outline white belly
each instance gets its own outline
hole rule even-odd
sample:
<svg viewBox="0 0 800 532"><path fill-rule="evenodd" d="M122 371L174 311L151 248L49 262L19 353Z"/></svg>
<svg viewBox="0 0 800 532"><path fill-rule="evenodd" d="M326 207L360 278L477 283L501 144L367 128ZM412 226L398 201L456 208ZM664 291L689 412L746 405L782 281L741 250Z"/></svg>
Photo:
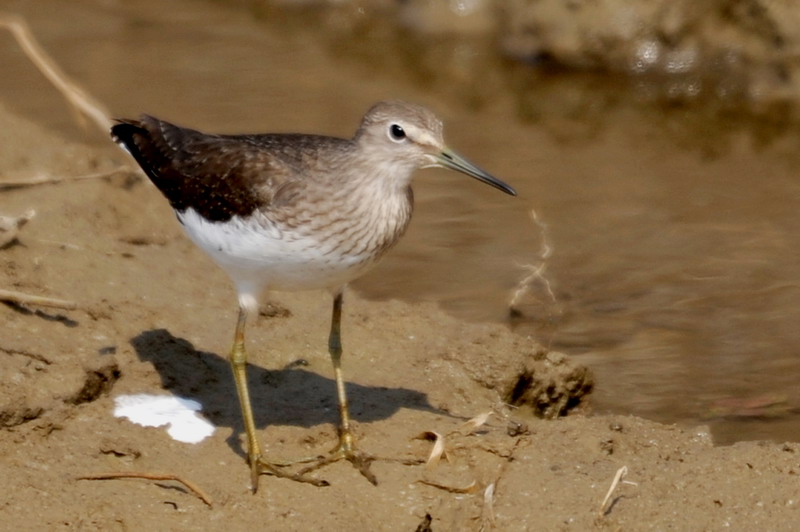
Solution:
<svg viewBox="0 0 800 532"><path fill-rule="evenodd" d="M363 274L375 261L375 257L366 253L341 256L331 244L296 232L282 231L265 219L235 217L226 222L208 222L191 209L187 209L184 213L178 215L189 237L227 272L236 285L241 296L247 293L256 298L264 290L294 291L317 289L336 289Z"/></svg>

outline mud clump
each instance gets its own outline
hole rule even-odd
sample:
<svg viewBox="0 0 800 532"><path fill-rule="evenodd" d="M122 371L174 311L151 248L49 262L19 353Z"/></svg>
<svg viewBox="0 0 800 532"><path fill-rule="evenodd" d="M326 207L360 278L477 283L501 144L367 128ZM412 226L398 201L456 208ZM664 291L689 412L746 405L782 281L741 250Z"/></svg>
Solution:
<svg viewBox="0 0 800 532"><path fill-rule="evenodd" d="M72 397L65 402L75 405L91 402L103 395L107 395L121 375L118 365L115 361L108 361L96 368L87 370L83 387Z"/></svg>
<svg viewBox="0 0 800 532"><path fill-rule="evenodd" d="M507 382L504 395L504 401L515 406L527 406L531 408L534 415L541 418L550 419L567 415L573 410L584 405L586 396L593 390L593 378L587 367L575 363L566 355L556 352L539 351L523 358L521 362L522 368Z"/></svg>

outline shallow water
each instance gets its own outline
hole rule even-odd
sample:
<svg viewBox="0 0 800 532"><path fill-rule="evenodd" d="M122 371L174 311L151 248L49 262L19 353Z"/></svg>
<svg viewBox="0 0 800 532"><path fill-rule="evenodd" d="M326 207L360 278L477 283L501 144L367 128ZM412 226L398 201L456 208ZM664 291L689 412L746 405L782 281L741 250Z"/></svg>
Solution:
<svg viewBox="0 0 800 532"><path fill-rule="evenodd" d="M257 16L201 2L171 2L166 9L158 2L41 2L3 2L2 8L24 13L38 37L64 69L119 117L147 112L193 127L222 132L297 131L349 136L371 102L398 97L426 104L445 117L447 138L454 148L517 188L520 197L513 199L469 179L443 171L425 170L416 179L417 210L409 233L388 259L354 287L369 297L440 301L447 310L468 319L501 321L591 365L598 379L594 402L596 410L638 414L665 422L709 423L718 442L760 438L800 439L797 377L800 373L800 269L798 195L798 133L792 124L748 118L734 107L723 112L709 104L658 105L632 83L602 77L539 73L494 55L487 46L359 28L309 30L275 12ZM0 55L5 72L0 93L4 105L70 135L99 143L107 140L77 129L59 97L4 35ZM510 319L509 302L514 298L517 311Z"/></svg>

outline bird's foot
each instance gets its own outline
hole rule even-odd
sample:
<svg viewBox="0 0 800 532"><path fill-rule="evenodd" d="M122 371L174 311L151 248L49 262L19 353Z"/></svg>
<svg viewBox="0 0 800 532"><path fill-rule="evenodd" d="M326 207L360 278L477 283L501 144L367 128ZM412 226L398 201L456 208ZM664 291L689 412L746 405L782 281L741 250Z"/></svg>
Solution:
<svg viewBox="0 0 800 532"><path fill-rule="evenodd" d="M353 436L349 433L345 433L340 439L339 444L326 455L309 457L289 461L275 462L268 462L258 456L251 460L251 468L253 491L256 492L259 475L270 475L321 487L330 485L328 481L309 476L309 474L341 460L347 460L373 485L379 484L376 477L370 468L371 464L376 461L384 461L398 463L405 465L419 465L425 463L425 460L414 458L389 458L379 457L359 451L355 446ZM294 472L289 468L301 464L308 464Z"/></svg>
<svg viewBox="0 0 800 532"><path fill-rule="evenodd" d="M297 474L303 476L336 462L343 460L349 461L368 481L374 485L378 484L377 478L370 469L370 465L378 458L355 449L353 436L348 432L341 435L339 444L326 456L320 456L313 460L311 464L301 469Z"/></svg>
<svg viewBox="0 0 800 532"><path fill-rule="evenodd" d="M269 462L265 460L260 456L255 456L250 459L251 469L251 484L254 494L258 488L258 483L260 475L269 475L292 480L298 482L311 484L318 487L323 487L331 485L325 480L307 476L305 469L297 472L292 472L285 468L294 463L304 463L309 460L302 460L295 462Z"/></svg>

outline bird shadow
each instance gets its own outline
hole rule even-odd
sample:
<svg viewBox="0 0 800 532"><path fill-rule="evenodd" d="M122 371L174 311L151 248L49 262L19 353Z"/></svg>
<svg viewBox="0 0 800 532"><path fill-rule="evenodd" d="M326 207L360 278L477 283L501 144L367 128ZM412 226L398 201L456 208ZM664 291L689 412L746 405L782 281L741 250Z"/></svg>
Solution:
<svg viewBox="0 0 800 532"><path fill-rule="evenodd" d="M163 388L179 396L196 400L203 405L203 414L216 426L233 428L228 444L240 455L247 456L237 435L244 431L240 407L228 358L209 352L199 351L187 340L177 337L162 328L143 332L129 340L141 360L151 362L161 378ZM254 418L257 429L272 425L287 425L307 427L328 423L338 426L339 416L335 380L302 368L302 360L281 369L270 370L248 363L247 373ZM346 386L351 417L358 422L367 423L389 418L402 408L406 408L447 415L446 411L435 408L429 402L426 394L411 389L365 386L349 382Z"/></svg>

